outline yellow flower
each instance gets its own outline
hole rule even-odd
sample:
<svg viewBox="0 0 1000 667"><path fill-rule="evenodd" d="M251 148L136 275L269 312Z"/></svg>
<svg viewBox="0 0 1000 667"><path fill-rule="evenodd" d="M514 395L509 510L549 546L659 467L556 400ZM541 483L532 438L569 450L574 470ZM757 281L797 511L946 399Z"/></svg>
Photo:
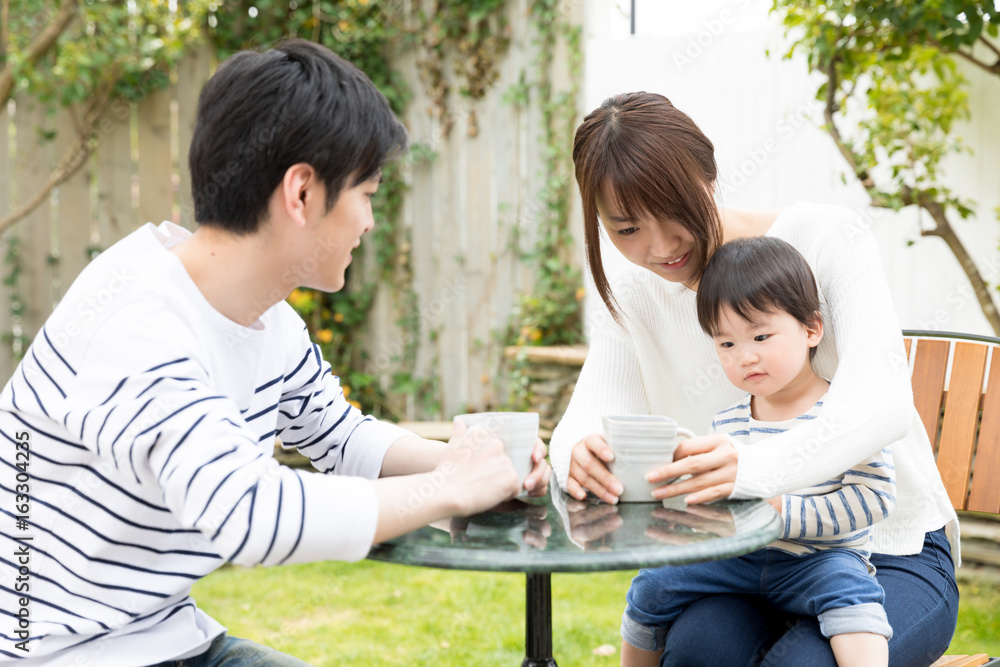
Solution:
<svg viewBox="0 0 1000 667"><path fill-rule="evenodd" d="M342 323L344 320L344 316L342 313L338 312L333 315L333 320L338 323Z"/></svg>
<svg viewBox="0 0 1000 667"><path fill-rule="evenodd" d="M532 342L536 342L540 340L543 334L541 330L537 328L533 328L530 333L529 338Z"/></svg>
<svg viewBox="0 0 1000 667"><path fill-rule="evenodd" d="M316 332L316 337L319 342L326 344L330 343L333 339L333 332L329 329L322 329Z"/></svg>
<svg viewBox="0 0 1000 667"><path fill-rule="evenodd" d="M350 24L345 20L342 20L338 22L338 27L341 32L346 32L350 28Z"/></svg>
<svg viewBox="0 0 1000 667"><path fill-rule="evenodd" d="M296 309L300 309L307 305L310 302L311 298L310 294L298 289L294 289L290 294L287 299L291 306Z"/></svg>
<svg viewBox="0 0 1000 667"><path fill-rule="evenodd" d="M351 391L350 387L346 385L342 385L342 389L343 395L346 398L350 395Z"/></svg>
<svg viewBox="0 0 1000 667"><path fill-rule="evenodd" d="M576 291L575 296L576 301L580 301L584 299L586 292L585 287L579 287Z"/></svg>
<svg viewBox="0 0 1000 667"><path fill-rule="evenodd" d="M358 401L352 400L348 400L348 403L354 407L360 410L361 409L361 405Z"/></svg>

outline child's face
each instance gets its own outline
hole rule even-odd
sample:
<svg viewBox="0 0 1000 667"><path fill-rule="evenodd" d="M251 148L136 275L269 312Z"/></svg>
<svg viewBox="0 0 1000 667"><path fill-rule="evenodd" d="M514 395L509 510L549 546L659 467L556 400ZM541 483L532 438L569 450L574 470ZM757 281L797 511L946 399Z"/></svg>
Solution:
<svg viewBox="0 0 1000 667"><path fill-rule="evenodd" d="M763 312L754 311L750 323L726 306L720 311L719 330L713 338L718 356L729 381L737 387L757 397L767 397L791 387L814 375L810 363L810 349L817 346L822 336L822 327L818 322L809 328L784 311Z"/></svg>

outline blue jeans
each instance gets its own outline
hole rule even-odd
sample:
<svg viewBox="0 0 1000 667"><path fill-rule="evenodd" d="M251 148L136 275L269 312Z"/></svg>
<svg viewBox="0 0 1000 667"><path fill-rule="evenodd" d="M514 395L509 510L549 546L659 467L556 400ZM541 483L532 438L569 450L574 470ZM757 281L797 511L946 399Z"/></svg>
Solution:
<svg viewBox="0 0 1000 667"><path fill-rule="evenodd" d="M827 639L822 636L816 618L803 618L781 614L757 597L728 595L704 598L688 607L674 622L667 637L661 665L757 667L782 667L786 666L835 667L836 663ZM889 667L927 667L946 651L955 629L958 610L958 594L949 544L943 529L926 534L922 552L911 556L872 555L871 561L877 569L876 577L885 592L884 608L894 633L889 643Z"/></svg>
<svg viewBox="0 0 1000 667"><path fill-rule="evenodd" d="M307 663L246 639L242 639L223 634L214 640L206 652L197 656L181 660L173 660L161 663L150 667L310 667Z"/></svg>
<svg viewBox="0 0 1000 667"><path fill-rule="evenodd" d="M641 570L633 580L627 595L627 606L622 618L622 636L631 645L646 651L662 650L669 625L686 607L707 596L733 594L757 595L783 612L819 618L822 634L827 637L846 633L869 632L889 637L893 634L882 605L885 593L869 570L867 560L855 550L829 549L806 555L794 555L781 550L768 548L742 556L717 561Z"/></svg>

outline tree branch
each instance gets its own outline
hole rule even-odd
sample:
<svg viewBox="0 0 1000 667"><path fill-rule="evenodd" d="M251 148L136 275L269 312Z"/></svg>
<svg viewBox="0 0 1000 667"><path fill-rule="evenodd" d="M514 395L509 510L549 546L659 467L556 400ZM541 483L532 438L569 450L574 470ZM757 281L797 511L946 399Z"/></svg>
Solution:
<svg viewBox="0 0 1000 667"><path fill-rule="evenodd" d="M1000 58L991 65L978 59L971 54L957 48L953 53L958 55L980 68L991 74L1000 76Z"/></svg>
<svg viewBox="0 0 1000 667"><path fill-rule="evenodd" d="M64 0L56 16L31 42L25 50L21 63L28 65L33 65L45 55L53 46L77 13L77 9L79 0ZM0 105L8 100L15 85L15 68L13 63L8 62L0 73Z"/></svg>
<svg viewBox="0 0 1000 667"><path fill-rule="evenodd" d="M1000 49L987 39L981 35L978 40L980 42L987 48L993 52L1000 59Z"/></svg>
<svg viewBox="0 0 1000 667"><path fill-rule="evenodd" d="M67 150L60 161L60 166L50 174L48 178L38 191L27 201L10 214L0 220L0 233L19 220L26 216L46 199L54 188L64 182L70 177L84 164L91 151L90 140L87 134L83 134Z"/></svg>
<svg viewBox="0 0 1000 667"><path fill-rule="evenodd" d="M834 116L838 108L835 99L836 91L838 87L838 79L836 68L838 58L835 54L830 59L827 69L827 79L826 102L824 108L824 117L826 121L828 131L841 154L847 162L851 170L867 190L874 188L874 184L869 174L858 165L855 156L846 143L836 125Z"/></svg>
<svg viewBox="0 0 1000 667"><path fill-rule="evenodd" d="M7 54L8 48L9 18L9 0L3 0L0 4L0 62L5 62Z"/></svg>
<svg viewBox="0 0 1000 667"><path fill-rule="evenodd" d="M927 199L922 192L918 192L916 197L918 205L929 213L936 224L936 229L920 232L924 236L936 236L942 239L948 246L958 261L969 281L985 316L996 334L1000 335L1000 315L992 298L988 286L982 277L977 266L948 221L944 208L939 201L932 199Z"/></svg>
<svg viewBox="0 0 1000 667"><path fill-rule="evenodd" d="M102 81L84 112L82 122L78 124L78 135L76 140L66 149L57 166L38 190L29 199L8 215L0 220L0 233L29 214L49 196L52 190L70 178L86 163L94 148L92 141L91 134L101 115L107 107L118 76L117 67Z"/></svg>

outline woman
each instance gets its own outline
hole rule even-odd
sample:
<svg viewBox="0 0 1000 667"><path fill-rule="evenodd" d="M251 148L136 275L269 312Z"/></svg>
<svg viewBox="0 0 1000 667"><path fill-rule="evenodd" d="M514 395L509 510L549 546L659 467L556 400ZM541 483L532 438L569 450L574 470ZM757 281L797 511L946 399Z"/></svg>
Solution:
<svg viewBox="0 0 1000 667"><path fill-rule="evenodd" d="M583 121L576 134L573 156L583 204L588 260L598 290L610 314L592 327L590 351L570 404L550 443L551 461L563 490L581 500L588 490L607 502L616 502L622 486L604 467L613 455L599 433L602 414L647 413L668 415L697 433L708 432L712 414L740 398L721 370L710 339L700 330L694 296L702 269L720 243L739 237L771 235L791 243L807 258L817 278L826 333L813 362L818 373L833 380L819 420L751 447L738 447L720 435L691 438L678 447L674 462L657 469L657 480L691 474L690 479L658 490L658 498L684 495L690 504L726 498L771 498L827 480L888 445L893 447L898 485L896 511L875 530L872 561L886 594L885 608L894 633L889 645L891 665L928 665L947 649L956 623L958 596L953 574L958 555L957 519L938 474L927 438L914 408L900 332L874 240L858 217L845 208L799 203L779 213L719 208L712 197L717 175L713 145L687 116L658 94L633 93L609 99ZM777 618L756 599L726 596L704 599L688 608L670 628L662 664L751 665L763 657L765 665L834 665L833 655L815 620ZM604 274L600 246L600 227L632 265L610 280Z"/></svg>

